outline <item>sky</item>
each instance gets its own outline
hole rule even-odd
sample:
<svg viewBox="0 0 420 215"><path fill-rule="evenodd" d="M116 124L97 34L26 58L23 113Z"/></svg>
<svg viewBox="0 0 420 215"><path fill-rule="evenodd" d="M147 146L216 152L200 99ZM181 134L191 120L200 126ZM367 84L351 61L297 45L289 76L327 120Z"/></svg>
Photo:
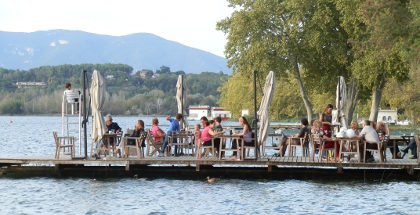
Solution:
<svg viewBox="0 0 420 215"><path fill-rule="evenodd" d="M221 32L216 30L216 22L227 17L232 13L233 9L228 7L226 0L0 0L0 31L25 32L32 32L42 30L62 29L69 30L80 30L93 33L117 36L143 32L155 34L166 39L178 42L196 48L204 50L223 57L224 47L226 43L226 36Z"/></svg>

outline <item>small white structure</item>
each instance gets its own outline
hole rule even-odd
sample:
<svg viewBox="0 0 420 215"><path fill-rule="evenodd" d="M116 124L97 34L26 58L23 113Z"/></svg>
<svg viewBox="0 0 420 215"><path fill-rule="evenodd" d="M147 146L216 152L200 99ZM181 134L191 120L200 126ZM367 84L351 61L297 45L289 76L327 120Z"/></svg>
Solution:
<svg viewBox="0 0 420 215"><path fill-rule="evenodd" d="M222 120L230 119L231 117L231 112L223 109L224 108L218 107L212 107L205 105L201 106L190 106L189 109L189 113L188 120L199 120L204 116L208 118L209 119L213 119L219 116L223 119Z"/></svg>
<svg viewBox="0 0 420 215"><path fill-rule="evenodd" d="M398 120L398 114L397 109L383 109L385 110L379 109L378 112L377 122L381 121L385 123L395 124Z"/></svg>
<svg viewBox="0 0 420 215"><path fill-rule="evenodd" d="M249 116L249 110L247 109L243 109L241 113L241 116Z"/></svg>
<svg viewBox="0 0 420 215"><path fill-rule="evenodd" d="M223 121L224 120L232 118L231 117L231 112L223 109L224 108L218 107L212 107L211 110L211 118L214 119L217 117L221 117Z"/></svg>
<svg viewBox="0 0 420 215"><path fill-rule="evenodd" d="M190 106L189 109L189 115L188 119L191 120L200 120L200 118L204 116L206 117L210 117L210 106L204 105L206 106Z"/></svg>
<svg viewBox="0 0 420 215"><path fill-rule="evenodd" d="M16 82L16 86L19 88L23 88L36 87L44 87L48 85L44 82Z"/></svg>

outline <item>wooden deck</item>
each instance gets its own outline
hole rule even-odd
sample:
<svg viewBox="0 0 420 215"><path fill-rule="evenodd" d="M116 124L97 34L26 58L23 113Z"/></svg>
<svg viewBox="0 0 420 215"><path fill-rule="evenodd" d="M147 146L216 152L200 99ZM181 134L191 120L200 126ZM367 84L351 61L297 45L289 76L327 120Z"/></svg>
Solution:
<svg viewBox="0 0 420 215"><path fill-rule="evenodd" d="M166 157L148 157L141 159L131 158L127 159L108 157L101 159L71 159L67 155L57 159L50 157L22 157L0 158L0 177L20 178L31 177L78 177L99 178L132 177L197 179L201 180L208 176L226 178L253 179L290 179L313 180L362 180L366 181L403 180L420 181L420 165L418 161L413 159L388 159L383 163L376 162L370 163L360 163L355 160L344 162L329 162L316 158L312 161L309 157L287 157L265 156L257 160L221 160L210 158L196 159L192 156Z"/></svg>

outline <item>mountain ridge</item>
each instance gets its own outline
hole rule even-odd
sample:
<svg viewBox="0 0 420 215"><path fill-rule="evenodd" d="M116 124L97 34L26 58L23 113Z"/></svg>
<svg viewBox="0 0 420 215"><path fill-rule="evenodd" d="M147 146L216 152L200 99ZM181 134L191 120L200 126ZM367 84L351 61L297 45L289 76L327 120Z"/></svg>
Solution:
<svg viewBox="0 0 420 215"><path fill-rule="evenodd" d="M136 70L147 69L155 70L164 65L170 67L172 71L182 70L188 73L215 72L223 72L229 74L232 72L226 65L226 59L206 51L184 45L178 42L166 39L151 33L135 33L126 35L116 36L93 33L77 30L66 30L59 29L52 30L29 32L14 32L0 31L0 67L11 69L28 69L46 65L77 64L82 64L86 63L93 64L116 63L128 64Z"/></svg>

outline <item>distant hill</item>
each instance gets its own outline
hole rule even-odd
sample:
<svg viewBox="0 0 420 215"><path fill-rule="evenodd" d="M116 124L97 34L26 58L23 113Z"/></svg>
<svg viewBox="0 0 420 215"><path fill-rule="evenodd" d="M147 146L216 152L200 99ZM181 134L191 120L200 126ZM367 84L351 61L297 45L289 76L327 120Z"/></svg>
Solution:
<svg viewBox="0 0 420 215"><path fill-rule="evenodd" d="M48 30L29 33L11 32L0 31L0 67L11 69L28 69L45 65L76 64L90 63L94 64L113 63L121 63L131 65L135 70L146 69L156 70L163 65L170 67L172 71L182 70L188 73L200 73L205 71L231 73L231 72L226 66L226 60L222 57L194 48L183 45L177 42L167 40L152 34L146 33L140 33L123 36L112 36L95 34L81 31L57 30Z"/></svg>

